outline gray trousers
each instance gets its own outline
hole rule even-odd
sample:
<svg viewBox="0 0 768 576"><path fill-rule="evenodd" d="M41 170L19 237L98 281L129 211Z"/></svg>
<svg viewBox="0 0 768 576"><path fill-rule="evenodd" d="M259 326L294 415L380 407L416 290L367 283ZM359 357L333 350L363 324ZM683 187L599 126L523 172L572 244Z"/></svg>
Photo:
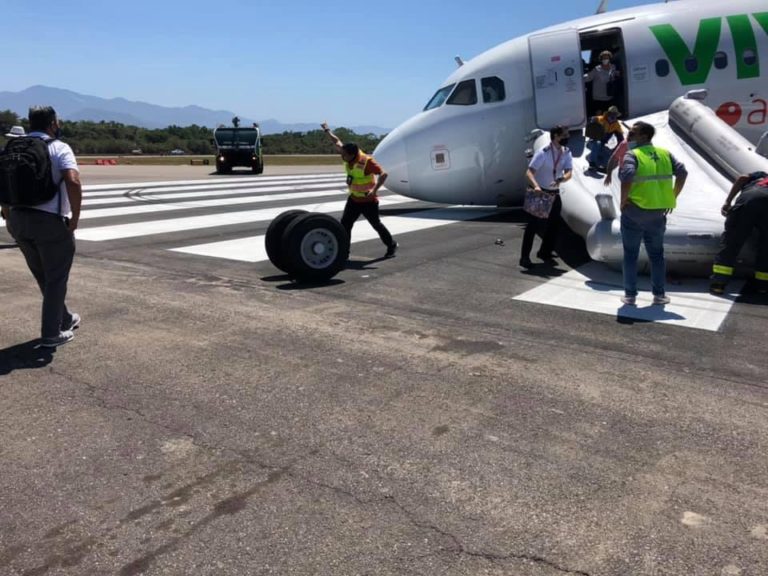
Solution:
<svg viewBox="0 0 768 576"><path fill-rule="evenodd" d="M37 282L43 296L41 337L46 338L57 337L63 326L69 326L72 320L72 316L65 304L69 275L75 252L75 241L64 220L56 215L35 210L11 209L7 224L8 230L18 244L34 277Z"/></svg>

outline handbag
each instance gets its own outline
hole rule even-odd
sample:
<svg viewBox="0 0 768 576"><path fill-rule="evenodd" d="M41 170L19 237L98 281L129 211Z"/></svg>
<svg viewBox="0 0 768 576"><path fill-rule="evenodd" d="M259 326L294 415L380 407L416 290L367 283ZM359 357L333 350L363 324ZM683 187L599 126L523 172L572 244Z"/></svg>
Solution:
<svg viewBox="0 0 768 576"><path fill-rule="evenodd" d="M534 189L530 188L526 190L523 207L523 210L535 217L542 219L548 218L555 200L555 194L543 191L537 193Z"/></svg>

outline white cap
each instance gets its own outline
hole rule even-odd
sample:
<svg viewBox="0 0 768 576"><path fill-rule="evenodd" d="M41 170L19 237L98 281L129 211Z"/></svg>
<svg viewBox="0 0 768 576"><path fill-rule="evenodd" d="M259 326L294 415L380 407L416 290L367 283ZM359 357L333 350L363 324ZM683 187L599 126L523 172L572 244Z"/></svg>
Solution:
<svg viewBox="0 0 768 576"><path fill-rule="evenodd" d="M26 136L26 132L22 126L13 126L10 131L10 132L5 134L6 137L11 138L21 137Z"/></svg>

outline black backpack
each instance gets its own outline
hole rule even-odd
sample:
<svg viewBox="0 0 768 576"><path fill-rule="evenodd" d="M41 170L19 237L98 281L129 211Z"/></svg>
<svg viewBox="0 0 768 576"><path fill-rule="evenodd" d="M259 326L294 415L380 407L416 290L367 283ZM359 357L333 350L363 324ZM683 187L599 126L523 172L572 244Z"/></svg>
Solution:
<svg viewBox="0 0 768 576"><path fill-rule="evenodd" d="M59 190L60 183L53 182L51 161L48 148L48 144L56 139L43 139L36 137L21 137L10 140L0 155L0 203L9 206L34 206L44 203L53 199Z"/></svg>

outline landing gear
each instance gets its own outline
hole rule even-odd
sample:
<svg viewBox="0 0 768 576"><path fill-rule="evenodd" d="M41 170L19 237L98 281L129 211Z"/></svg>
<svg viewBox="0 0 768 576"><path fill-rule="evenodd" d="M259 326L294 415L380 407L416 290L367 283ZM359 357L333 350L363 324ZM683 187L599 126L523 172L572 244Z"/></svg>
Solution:
<svg viewBox="0 0 768 576"><path fill-rule="evenodd" d="M297 282L308 283L320 283L329 280L344 268L349 255L350 240L345 230L339 221L329 215L317 213L303 213L299 211L288 211L278 216L270 225L265 240L268 256L274 265L288 274ZM278 244L278 233L282 227L283 231Z"/></svg>

